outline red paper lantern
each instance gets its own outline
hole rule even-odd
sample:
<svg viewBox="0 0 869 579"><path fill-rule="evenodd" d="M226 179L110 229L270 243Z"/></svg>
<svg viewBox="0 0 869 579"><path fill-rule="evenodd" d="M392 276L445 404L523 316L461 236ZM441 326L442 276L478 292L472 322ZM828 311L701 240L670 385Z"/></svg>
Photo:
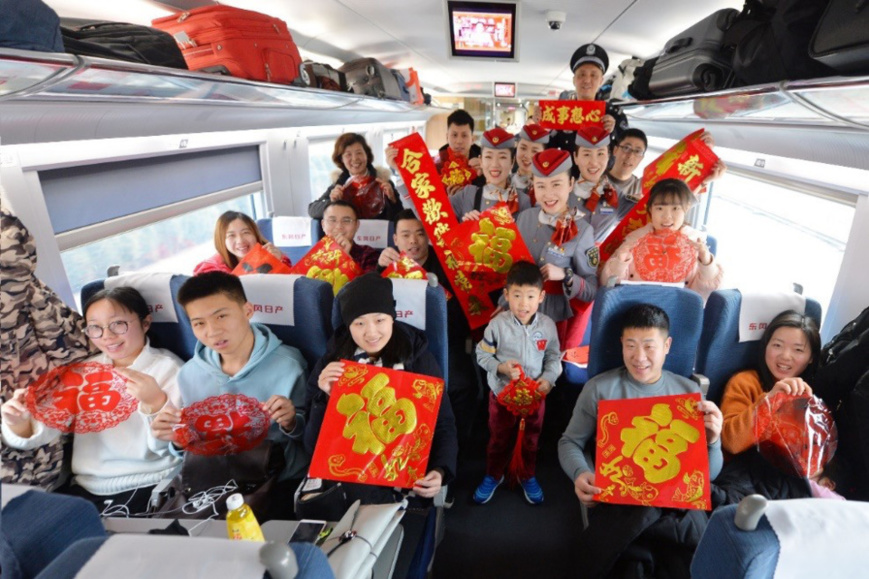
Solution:
<svg viewBox="0 0 869 579"><path fill-rule="evenodd" d="M186 450L195 454L213 456L239 453L256 447L266 436L270 425L270 416L262 409L262 403L256 399L242 394L223 394L218 396L213 396L192 404L182 411L181 422L175 429L177 444Z"/></svg>
<svg viewBox="0 0 869 579"><path fill-rule="evenodd" d="M138 407L138 400L126 391L126 378L117 373L111 365L95 362L80 362L57 368L43 375L29 386L25 395L25 403L28 409L37 420L48 426L66 433L80 433L99 432L115 426L127 420Z"/></svg>
<svg viewBox="0 0 869 579"><path fill-rule="evenodd" d="M810 478L817 474L835 454L838 438L837 429L830 410L819 398L810 395L794 396L778 392L775 396L765 398L758 407L755 422L755 431L760 452L766 459L784 472L803 478Z"/></svg>
<svg viewBox="0 0 869 579"><path fill-rule="evenodd" d="M698 252L685 235L679 232L665 229L651 232L642 237L632 251L635 269L642 280L669 283L685 282L692 271L698 259Z"/></svg>

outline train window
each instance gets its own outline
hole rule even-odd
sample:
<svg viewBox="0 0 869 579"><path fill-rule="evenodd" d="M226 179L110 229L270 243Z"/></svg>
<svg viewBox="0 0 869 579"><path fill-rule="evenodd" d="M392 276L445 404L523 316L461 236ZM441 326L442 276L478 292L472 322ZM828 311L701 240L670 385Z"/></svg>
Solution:
<svg viewBox="0 0 869 579"><path fill-rule="evenodd" d="M326 139L318 139L309 141L308 147L311 200L315 200L319 198L333 182L333 175L337 169L331 158L334 148L335 138L328 138Z"/></svg>
<svg viewBox="0 0 869 579"><path fill-rule="evenodd" d="M788 290L795 281L804 287L804 295L817 299L827 312L854 217L854 206L826 199L730 173L714 184L709 203L707 229L718 240L718 255L725 273L724 286L743 289Z"/></svg>
<svg viewBox="0 0 869 579"><path fill-rule="evenodd" d="M76 302L80 308L80 289L88 282L106 277L107 267L119 264L121 273L138 272L172 272L190 275L197 264L215 253L213 241L214 226L218 217L224 212L230 210L240 211L256 218L255 203L256 194L250 194L159 221L62 252L61 255Z"/></svg>

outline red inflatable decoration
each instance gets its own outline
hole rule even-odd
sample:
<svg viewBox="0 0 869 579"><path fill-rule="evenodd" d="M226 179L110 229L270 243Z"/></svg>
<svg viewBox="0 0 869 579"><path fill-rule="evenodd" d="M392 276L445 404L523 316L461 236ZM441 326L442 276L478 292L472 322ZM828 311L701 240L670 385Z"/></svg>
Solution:
<svg viewBox="0 0 869 579"><path fill-rule="evenodd" d="M811 478L821 470L835 453L838 439L836 426L829 408L817 397L808 395L793 396L778 392L775 396L765 398L758 407L756 416L755 429L760 452L766 459L784 472L803 478Z"/></svg>
<svg viewBox="0 0 869 579"><path fill-rule="evenodd" d="M266 437L270 424L269 415L263 410L261 402L254 398L240 394L222 394L191 404L182 411L181 422L176 428L176 443L187 451L206 456L234 454L254 448Z"/></svg>
<svg viewBox="0 0 869 579"><path fill-rule="evenodd" d="M356 209L358 213L358 217L362 219L372 219L377 217L383 212L385 205L385 194L381 185L374 177L368 176L360 178L348 180L344 186L342 199L352 204Z"/></svg>
<svg viewBox="0 0 869 579"><path fill-rule="evenodd" d="M46 425L66 433L84 433L99 432L113 427L127 420L138 407L138 400L126 391L126 378L115 372L113 366L96 362L80 362L57 368L43 375L28 387L25 397L27 408L36 419Z"/></svg>
<svg viewBox="0 0 869 579"><path fill-rule="evenodd" d="M651 232L642 237L632 251L636 271L642 280L667 283L674 283L685 282L692 271L698 259L698 252L685 235L679 232L670 230L660 230Z"/></svg>

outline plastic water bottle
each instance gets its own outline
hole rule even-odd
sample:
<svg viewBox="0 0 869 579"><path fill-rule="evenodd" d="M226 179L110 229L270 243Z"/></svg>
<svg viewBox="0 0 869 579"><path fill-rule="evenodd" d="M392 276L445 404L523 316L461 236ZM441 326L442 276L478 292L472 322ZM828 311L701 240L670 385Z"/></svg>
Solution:
<svg viewBox="0 0 869 579"><path fill-rule="evenodd" d="M250 507L244 503L243 497L240 493L236 493L229 496L227 500L227 505L228 511L226 519L227 523L228 537L233 540L243 540L264 542L265 540L260 527Z"/></svg>

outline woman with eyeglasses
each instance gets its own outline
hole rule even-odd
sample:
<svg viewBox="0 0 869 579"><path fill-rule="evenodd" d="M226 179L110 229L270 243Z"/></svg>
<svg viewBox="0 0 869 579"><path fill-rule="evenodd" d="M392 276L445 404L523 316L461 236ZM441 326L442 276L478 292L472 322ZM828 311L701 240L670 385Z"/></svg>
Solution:
<svg viewBox="0 0 869 579"><path fill-rule="evenodd" d="M217 253L196 266L193 273L197 275L211 271L221 271L227 273L231 273L242 259L258 244L289 267L293 266L290 259L264 237L253 219L244 213L233 211L227 211L218 218L215 228L214 237L214 243Z"/></svg>
<svg viewBox="0 0 869 579"><path fill-rule="evenodd" d="M113 366L115 371L126 379L126 391L138 400L138 409L128 419L113 427L97 432L74 435L72 446L72 482L59 491L82 497L94 503L102 513L124 515L146 512L153 486L169 475L180 461L168 453L168 445L150 436L150 422L165 405L172 404L180 408L181 401L176 379L183 362L171 352L150 346L146 333L152 323L147 304L138 291L129 287L118 287L97 292L84 304L85 332L100 353L85 360ZM37 421L29 413L24 401L25 389L19 389L1 408L3 443L15 449L35 449L61 436L61 432Z"/></svg>

